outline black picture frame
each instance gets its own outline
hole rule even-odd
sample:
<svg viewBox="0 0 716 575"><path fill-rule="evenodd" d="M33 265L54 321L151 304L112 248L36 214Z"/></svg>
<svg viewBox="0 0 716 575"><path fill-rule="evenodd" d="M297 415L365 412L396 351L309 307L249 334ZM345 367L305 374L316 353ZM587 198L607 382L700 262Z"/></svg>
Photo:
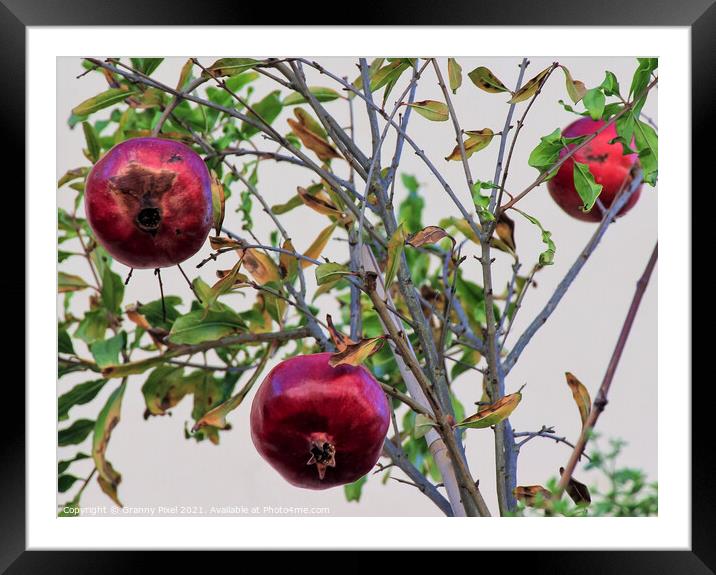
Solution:
<svg viewBox="0 0 716 575"><path fill-rule="evenodd" d="M561 0L480 2L473 0L460 0L438 4L431 0L413 0L408 3L383 3L350 14L354 21L334 22L330 25L417 25L686 26L692 30L692 189L711 190L706 186L697 186L708 170L713 138L713 106L716 72L716 6L713 0L605 0L590 4ZM54 3L24 0L0 0L0 68L5 78L14 80L2 89L2 133L13 157L25 148L25 77L34 71L25 69L26 27L74 25L251 25L267 23L265 6L220 0L206 4L181 0L103 2L84 0L66 0ZM25 397L19 374L12 376L7 371L2 389L3 414L0 450L0 571L8 574L79 573L107 573L151 570L155 561L167 573L209 569L205 554L152 553L135 551L27 551L25 513ZM712 400L692 403L692 546L690 551L579 551L521 552L510 556L509 563L491 553L490 557L515 570L523 566L532 573L713 573L716 568L716 490L712 487L716 468L709 423ZM32 214L27 214L16 190L25 189L24 171L5 166L5 194L12 203L10 223L19 226L14 235L20 244L24 235L32 233ZM29 306L22 281L3 278L0 284L4 300L19 313L19 300ZM291 24L316 24L306 20L316 14L336 12L326 0L313 0L310 11L295 10L290 13ZM20 249L3 257L14 278L21 278L19 270L31 265ZM710 376L692 387L692 397L714 394ZM673 202L688 192L689 174L683 174L684 189L667 191ZM665 382L683 391L691 382ZM690 315L692 309L682 302L673 302ZM487 569L484 553L475 568ZM15 336L6 349L19 345L20 338ZM692 240L693 252L703 243ZM24 318L9 319L17 327ZM24 158L27 165L38 159ZM700 261L692 251L692 262Z"/></svg>

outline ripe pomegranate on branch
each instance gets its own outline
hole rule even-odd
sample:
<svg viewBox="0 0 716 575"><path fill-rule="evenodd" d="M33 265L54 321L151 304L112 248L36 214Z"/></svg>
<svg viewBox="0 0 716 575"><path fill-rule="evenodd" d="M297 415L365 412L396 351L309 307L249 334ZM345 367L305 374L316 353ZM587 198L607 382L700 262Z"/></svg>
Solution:
<svg viewBox="0 0 716 575"><path fill-rule="evenodd" d="M119 506L122 476L106 458L119 432L125 395L142 390L145 420L191 407L185 438L219 444L227 431L251 438L262 473L277 473L294 488L325 490L342 486L348 501L359 501L363 486L377 472L413 497L426 497L446 516L593 514L595 493L573 476L597 469L621 486L613 468L586 454L638 307L656 261L656 248L643 274L601 387L577 379L579 368L560 355L548 358L567 373L561 392L573 396L582 427L566 436L547 424L535 431L513 431L512 422L539 394L553 393L539 381L517 381L510 373L618 217L628 217L658 175L658 138L655 123L642 112L658 83L656 58L639 58L627 92L609 70L601 84L587 88L578 69L555 60L542 69L525 58L510 72L475 61L467 73L455 58L356 58L352 78L331 69L331 60L224 58L212 62L189 57L169 84L161 71L172 63L159 58L83 59L84 75L106 82L106 88L73 108L69 127L82 126L89 165L70 170L58 182L77 194L58 209L61 310L58 320L59 493L75 493L59 515L75 515L85 491L95 485ZM538 298L536 278L559 257L550 228L563 213L550 209L548 193L568 216L594 224L593 235L544 305L518 336L516 319L527 297ZM518 454L537 437L555 441L548 459L559 478L518 486ZM494 441L494 492L475 472L486 473L487 462L469 457L464 445L480 433ZM528 122L551 113L560 126L571 113L581 118L534 140L528 157L521 157ZM482 116L480 125L463 126L462 103L486 105L499 98L504 117ZM133 269L153 269L159 284L156 300L140 301L140 286L129 282ZM536 170L529 185L519 189L510 176L523 161ZM161 277L160 269L177 266L191 289ZM541 239L541 253L531 253L515 240L524 235ZM239 427L237 415L251 397L249 425ZM419 180L400 165L409 154L421 175ZM268 170L279 172L281 185L263 183ZM557 108L543 92L571 99ZM437 217L438 200L451 208L449 217ZM96 399L105 386L113 390L103 403ZM434 142L418 135L429 124ZM504 290L494 279L508 277Z"/></svg>

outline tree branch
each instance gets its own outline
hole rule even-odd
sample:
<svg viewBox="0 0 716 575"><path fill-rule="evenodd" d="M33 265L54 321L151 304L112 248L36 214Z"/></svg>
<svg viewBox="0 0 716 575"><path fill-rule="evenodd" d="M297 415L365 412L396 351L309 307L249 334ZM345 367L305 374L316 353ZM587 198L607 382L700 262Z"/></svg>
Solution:
<svg viewBox="0 0 716 575"><path fill-rule="evenodd" d="M658 242L654 248L645 269L637 283L635 292L603 380L579 439L561 476L556 496L558 499L569 483L577 463L584 452L585 448L599 417L605 408L608 401L607 397L617 368L642 299L657 261L658 255Z"/></svg>

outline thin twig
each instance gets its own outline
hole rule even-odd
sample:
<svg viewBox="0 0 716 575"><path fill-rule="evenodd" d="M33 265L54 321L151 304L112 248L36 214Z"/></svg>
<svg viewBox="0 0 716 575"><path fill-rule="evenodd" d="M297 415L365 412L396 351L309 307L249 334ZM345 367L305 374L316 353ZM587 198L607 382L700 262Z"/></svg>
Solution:
<svg viewBox="0 0 716 575"><path fill-rule="evenodd" d="M558 498L568 485L577 464L586 447L586 445L601 414L604 410L608 401L608 395L613 379L632 327L642 299L657 261L658 255L658 242L654 248L645 268L637 283L634 295L604 377L587 419L583 427L582 433L562 474L558 486L558 492L554 495Z"/></svg>

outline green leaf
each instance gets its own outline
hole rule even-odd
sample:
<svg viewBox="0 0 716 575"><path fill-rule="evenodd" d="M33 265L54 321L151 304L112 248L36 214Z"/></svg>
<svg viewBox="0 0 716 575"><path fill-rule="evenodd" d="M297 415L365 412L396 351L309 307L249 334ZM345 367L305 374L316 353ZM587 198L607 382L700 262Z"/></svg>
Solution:
<svg viewBox="0 0 716 575"><path fill-rule="evenodd" d="M117 496L117 487L121 480L121 476L106 459L106 451L112 431L120 421L121 403L126 387L125 379L110 396L100 413L94 427L92 447L92 455L98 474L98 482L103 491L108 495L120 506L122 505Z"/></svg>
<svg viewBox="0 0 716 575"><path fill-rule="evenodd" d="M422 213L425 203L423 199L418 193L419 185L414 176L406 174L401 174L401 179L405 187L409 190L408 194L400 204L398 213L400 222L403 221L407 229L410 233L414 233L423 228L422 221Z"/></svg>
<svg viewBox="0 0 716 575"><path fill-rule="evenodd" d="M449 111L448 107L445 103L433 100L426 100L422 101L411 103L406 105L413 108L422 116L432 121L447 121L449 117Z"/></svg>
<svg viewBox="0 0 716 575"><path fill-rule="evenodd" d="M315 275L317 283L319 286L336 281L343 276L353 275L347 266L336 263L329 262L317 266L315 270Z"/></svg>
<svg viewBox="0 0 716 575"><path fill-rule="evenodd" d="M554 255L556 250L556 246L551 238L551 232L545 230L539 220L519 209L512 207L529 221L540 229L542 237L542 241L547 247L547 249L539 255L538 265L541 267L548 265L552 265L554 262Z"/></svg>
<svg viewBox="0 0 716 575"><path fill-rule="evenodd" d="M104 368L113 365L119 364L119 355L126 345L126 333L122 331L116 335L108 339L94 342L90 346L90 350L97 364L100 368Z"/></svg>
<svg viewBox="0 0 716 575"><path fill-rule="evenodd" d="M132 67L145 75L150 76L162 62L163 62L164 58L131 58Z"/></svg>
<svg viewBox="0 0 716 575"><path fill-rule="evenodd" d="M381 68L371 76L370 89L374 93L381 88L389 84L394 84L403 73L410 67L410 64L401 59L392 62Z"/></svg>
<svg viewBox="0 0 716 575"><path fill-rule="evenodd" d="M448 75L450 88L454 95L462 84L462 69L458 62L457 62L455 58L448 58Z"/></svg>
<svg viewBox="0 0 716 575"><path fill-rule="evenodd" d="M145 317L152 327L166 330L170 330L173 323L180 314L176 307L182 303L181 297L173 296L165 296L164 301L164 305L166 309L166 321L163 317L161 300L155 300L138 306L138 311Z"/></svg>
<svg viewBox="0 0 716 575"><path fill-rule="evenodd" d="M72 475L66 474L58 476L58 492L63 493L70 489L74 483L81 479Z"/></svg>
<svg viewBox="0 0 716 575"><path fill-rule="evenodd" d="M588 164L579 163L575 161L573 170L574 184L577 191L584 204L582 210L586 212L591 210L600 194L602 189L602 185L595 182L594 177L589 170Z"/></svg>
<svg viewBox="0 0 716 575"><path fill-rule="evenodd" d="M102 301L106 309L114 314L119 314L121 311L121 305L123 300L124 290L124 283L120 276L113 272L107 265L102 275L102 287L101 291L102 297Z"/></svg>
<svg viewBox="0 0 716 575"><path fill-rule="evenodd" d="M79 276L68 274L64 272L58 272L58 292L62 293L82 290L90 286L88 285L84 279Z"/></svg>
<svg viewBox="0 0 716 575"><path fill-rule="evenodd" d="M83 460L91 457L85 453L79 452L72 459L66 460L62 460L58 462L58 475L59 475L65 472L73 462Z"/></svg>
<svg viewBox="0 0 716 575"><path fill-rule="evenodd" d="M489 93L509 92L505 85L487 68L481 66L468 73L468 76L473 83L479 88Z"/></svg>
<svg viewBox="0 0 716 575"><path fill-rule="evenodd" d="M58 329L58 352L71 355L76 355L73 345L72 341L68 333L65 329Z"/></svg>
<svg viewBox="0 0 716 575"><path fill-rule="evenodd" d="M341 97L339 93L335 90L330 88L317 86L319 87L309 87L310 93L320 102L329 102L337 99ZM288 106L307 103L308 101L303 95L297 92L294 92L283 99L283 106Z"/></svg>
<svg viewBox="0 0 716 575"><path fill-rule="evenodd" d="M270 93L257 103L252 105L252 110L256 113L248 112L247 116L255 120L260 124L263 124L259 118L270 125L278 116L281 112L283 107L280 97L280 91L277 90ZM258 133L259 129L243 121L241 128L242 136L247 139Z"/></svg>
<svg viewBox="0 0 716 575"><path fill-rule="evenodd" d="M95 422L87 419L79 419L73 423L70 427L58 431L58 446L62 447L75 444L78 444L85 440L90 433L94 428Z"/></svg>
<svg viewBox="0 0 716 575"><path fill-rule="evenodd" d="M650 81L652 73L658 68L658 58L637 58L638 66L633 76L629 94L630 98L633 97L639 96L643 90L647 87Z"/></svg>
<svg viewBox="0 0 716 575"><path fill-rule="evenodd" d="M606 71L605 78L600 87L606 96L610 96L619 95L619 90L620 90L618 81L614 73L610 71Z"/></svg>
<svg viewBox="0 0 716 575"><path fill-rule="evenodd" d="M363 485L367 482L367 478L368 477L364 476L354 482L349 484L344 485L344 491L346 499L349 502L354 501L359 502L361 497Z"/></svg>
<svg viewBox="0 0 716 575"><path fill-rule="evenodd" d="M100 156L101 150L101 146L96 132L92 125L87 122L83 122L82 126L87 146L87 153L89 158L93 164L97 162Z"/></svg>
<svg viewBox="0 0 716 575"><path fill-rule="evenodd" d="M97 309L86 312L84 317L80 322L74 333L74 336L88 344L92 343L103 338L108 326L108 320L106 310L102 309Z"/></svg>
<svg viewBox="0 0 716 575"><path fill-rule="evenodd" d="M560 151L563 147L561 136L561 130L558 128L551 133L540 138L540 143L532 151L528 159L528 164L537 169L542 173L548 170L558 161Z"/></svg>
<svg viewBox="0 0 716 575"><path fill-rule="evenodd" d="M653 186L655 185L658 173L658 136L656 132L650 125L639 120L635 123L634 139L639 156L640 163L642 168L644 181Z"/></svg>
<svg viewBox="0 0 716 575"><path fill-rule="evenodd" d="M397 273L401 260L405 245L406 236L404 223L403 225L402 221L390 238L387 249L388 253L388 259L385 272L384 283L387 290L391 285Z"/></svg>
<svg viewBox="0 0 716 575"><path fill-rule="evenodd" d="M220 309L197 310L178 318L174 323L169 335L169 340L176 344L196 344L204 341L215 340L235 333L239 331L245 331L246 327L242 319L235 312L225 307Z"/></svg>
<svg viewBox="0 0 716 575"><path fill-rule="evenodd" d="M604 93L602 92L600 88L593 88L586 92L583 99L583 104L593 120L597 120L601 118L603 114L606 102Z"/></svg>
<svg viewBox="0 0 716 575"><path fill-rule="evenodd" d="M86 100L71 110L74 116L87 116L93 113L123 101L130 96L136 95L140 91L136 88L131 88L124 87L120 88L111 88L95 96Z"/></svg>
<svg viewBox="0 0 716 575"><path fill-rule="evenodd" d="M95 397L108 380L102 379L97 380L91 381L76 385L69 391L60 396L58 400L58 419L61 421L68 419L68 413L71 407L78 405L89 403Z"/></svg>

